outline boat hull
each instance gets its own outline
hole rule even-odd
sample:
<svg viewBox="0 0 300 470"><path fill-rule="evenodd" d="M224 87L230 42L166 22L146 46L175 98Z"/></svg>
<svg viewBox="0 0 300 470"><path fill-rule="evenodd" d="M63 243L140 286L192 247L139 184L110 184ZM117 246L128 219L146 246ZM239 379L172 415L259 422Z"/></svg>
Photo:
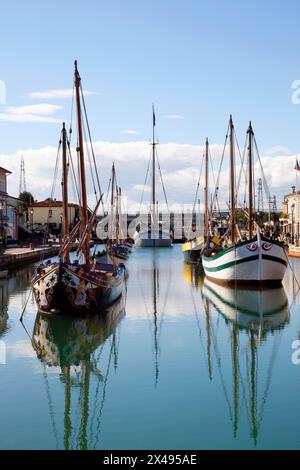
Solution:
<svg viewBox="0 0 300 470"><path fill-rule="evenodd" d="M113 303L122 295L125 272L125 266L119 266L117 274L98 271L89 271L83 266L78 266L63 262L51 264L45 268L36 272L32 280L32 285L35 298L39 309L42 311L61 313L88 312L97 312Z"/></svg>
<svg viewBox="0 0 300 470"><path fill-rule="evenodd" d="M147 247L151 248L156 247L171 247L172 243L172 239L170 233L170 232L162 230L158 231L152 231L146 230L144 231L136 232L134 239L136 247Z"/></svg>
<svg viewBox="0 0 300 470"><path fill-rule="evenodd" d="M203 256L202 261L203 266L206 277L211 280L220 284L228 285L232 284L249 285L255 285L275 287L281 284L287 267L287 252L285 247L281 244L262 237L254 237L253 239L241 242L213 256Z"/></svg>

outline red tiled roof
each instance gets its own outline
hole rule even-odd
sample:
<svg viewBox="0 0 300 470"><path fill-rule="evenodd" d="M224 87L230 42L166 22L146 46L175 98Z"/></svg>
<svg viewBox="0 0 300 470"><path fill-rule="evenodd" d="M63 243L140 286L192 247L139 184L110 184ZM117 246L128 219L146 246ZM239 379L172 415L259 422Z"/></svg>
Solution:
<svg viewBox="0 0 300 470"><path fill-rule="evenodd" d="M52 200L48 201L50 200L47 199L43 201L40 201L30 204L29 207L45 207L49 208L58 207L62 207L63 204L62 201ZM69 203L68 206L71 207L79 207L78 204L73 203Z"/></svg>

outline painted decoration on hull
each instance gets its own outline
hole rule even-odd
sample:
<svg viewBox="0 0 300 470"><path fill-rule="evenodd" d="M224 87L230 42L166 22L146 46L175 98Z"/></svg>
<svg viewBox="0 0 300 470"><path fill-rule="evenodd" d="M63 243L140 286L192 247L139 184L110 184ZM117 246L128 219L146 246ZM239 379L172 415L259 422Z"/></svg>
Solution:
<svg viewBox="0 0 300 470"><path fill-rule="evenodd" d="M124 276L124 269L121 268L119 274L113 278L113 272L108 275L103 275L96 273L88 273L81 267L69 265L68 266L56 264L50 271L48 275L42 270L33 280L33 286L35 298L39 308L43 310L52 309L57 309L64 304L73 309L93 309L98 307L97 292L101 293L101 306L113 301L121 294L122 281Z"/></svg>

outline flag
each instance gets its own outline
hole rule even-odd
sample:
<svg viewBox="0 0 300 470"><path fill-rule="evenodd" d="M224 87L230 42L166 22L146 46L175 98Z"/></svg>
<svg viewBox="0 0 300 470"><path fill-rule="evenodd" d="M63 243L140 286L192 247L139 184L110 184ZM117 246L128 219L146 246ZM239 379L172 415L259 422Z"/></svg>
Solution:
<svg viewBox="0 0 300 470"><path fill-rule="evenodd" d="M298 159L296 157L296 163L294 168L295 170L300 172L300 167Z"/></svg>
<svg viewBox="0 0 300 470"><path fill-rule="evenodd" d="M154 109L154 105L153 108L153 126L155 126L156 122L155 114Z"/></svg>

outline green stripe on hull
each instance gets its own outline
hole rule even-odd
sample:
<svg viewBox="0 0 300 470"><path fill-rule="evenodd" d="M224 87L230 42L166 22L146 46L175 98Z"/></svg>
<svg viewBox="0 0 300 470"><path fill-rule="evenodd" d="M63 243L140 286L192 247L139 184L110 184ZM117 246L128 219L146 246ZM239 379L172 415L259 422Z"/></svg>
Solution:
<svg viewBox="0 0 300 470"><path fill-rule="evenodd" d="M256 260L259 258L259 255L254 255L249 257L236 260L228 262L218 266L212 267L208 267L204 265L204 269L208 272L215 272L226 269L230 267L238 265L244 263ZM263 253L262 258L263 259L279 263L285 265L283 266L287 266L287 262L284 260L280 258L269 255L264 255ZM208 258L203 259L206 261L207 259Z"/></svg>
<svg viewBox="0 0 300 470"><path fill-rule="evenodd" d="M206 271L211 272L215 272L226 269L230 267L238 265L246 262L253 261L258 259L258 255L254 255L249 257L232 261L229 262L215 267L207 267L204 265L205 272Z"/></svg>

